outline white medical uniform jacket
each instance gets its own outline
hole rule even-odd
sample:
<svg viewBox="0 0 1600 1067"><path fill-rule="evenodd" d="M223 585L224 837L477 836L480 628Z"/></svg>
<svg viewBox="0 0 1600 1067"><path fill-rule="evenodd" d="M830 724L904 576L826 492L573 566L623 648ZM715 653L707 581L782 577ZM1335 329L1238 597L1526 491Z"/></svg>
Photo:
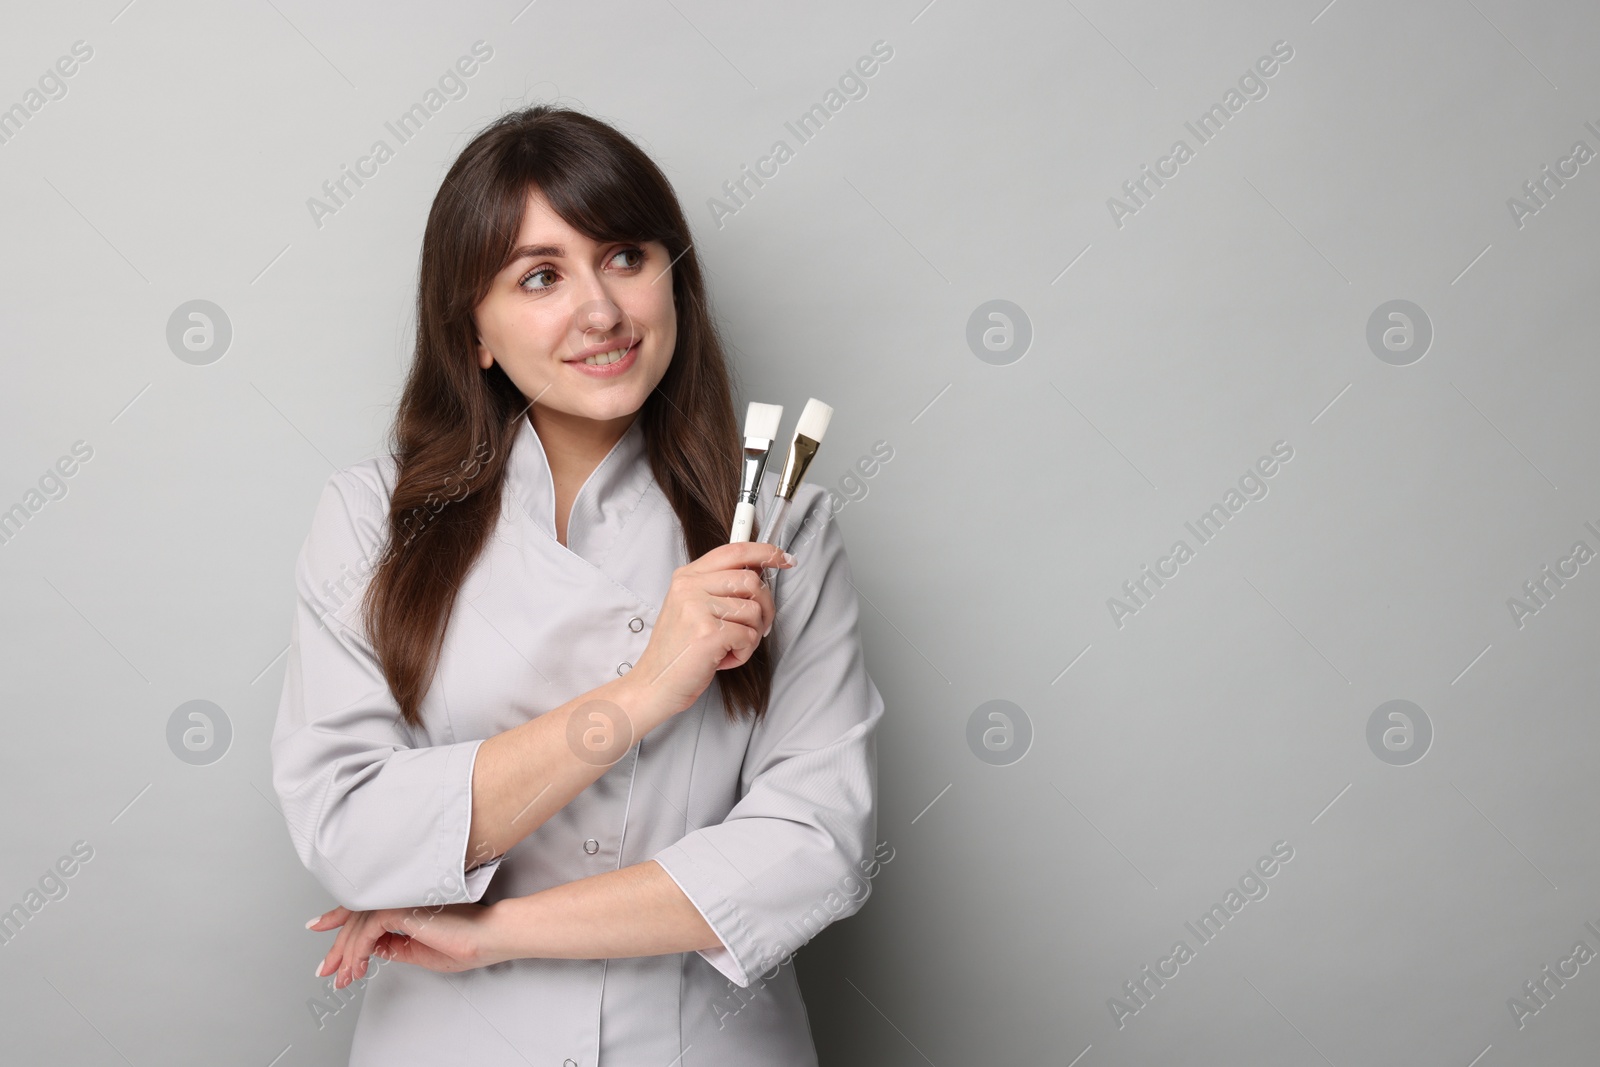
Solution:
<svg viewBox="0 0 1600 1067"><path fill-rule="evenodd" d="M273 782L298 856L335 901L355 911L518 897L649 859L658 861L706 919L722 944L713 950L616 959L520 959L453 974L371 959L349 1060L353 1067L469 1064L475 1067L669 1067L816 1064L815 1052L793 965L779 963L823 927L858 910L870 891L876 829L876 728L885 706L865 667L858 629L858 603L841 535L821 486L802 483L780 537L798 561L775 578L777 653L771 700L763 721L728 722L715 680L694 705L646 735L562 810L495 861L464 872L474 759L481 742L619 676L644 652L674 569L688 562L677 517L651 472L638 419L591 474L574 499L565 547L555 537L553 479L542 444L525 416L513 438L498 525L459 589L419 729L406 727L360 620L361 599L383 543L394 458L369 459L329 476L295 567L297 598L285 682L271 746ZM776 483L781 449L763 482L762 510Z"/></svg>

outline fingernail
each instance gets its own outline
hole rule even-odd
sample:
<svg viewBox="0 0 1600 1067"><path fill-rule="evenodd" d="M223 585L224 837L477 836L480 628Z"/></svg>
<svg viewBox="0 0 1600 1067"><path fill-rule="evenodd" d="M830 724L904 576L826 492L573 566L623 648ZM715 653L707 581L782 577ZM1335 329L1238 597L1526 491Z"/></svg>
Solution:
<svg viewBox="0 0 1600 1067"><path fill-rule="evenodd" d="M782 553L786 563L791 566L796 563L796 557L785 551Z"/></svg>
<svg viewBox="0 0 1600 1067"><path fill-rule="evenodd" d="M310 920L305 924L305 928L310 929L316 925L320 921L321 917L320 915Z"/></svg>
<svg viewBox="0 0 1600 1067"><path fill-rule="evenodd" d="M769 635L773 626L770 622L764 631L762 636L765 637Z"/></svg>
<svg viewBox="0 0 1600 1067"><path fill-rule="evenodd" d="M326 964L326 959L318 962L314 975L315 977L319 978L323 977L323 969Z"/></svg>

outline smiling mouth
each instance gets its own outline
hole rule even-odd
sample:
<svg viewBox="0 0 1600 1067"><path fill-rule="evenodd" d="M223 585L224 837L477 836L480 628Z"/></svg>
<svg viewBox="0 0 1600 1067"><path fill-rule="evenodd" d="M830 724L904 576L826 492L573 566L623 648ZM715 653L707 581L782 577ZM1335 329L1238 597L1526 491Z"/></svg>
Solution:
<svg viewBox="0 0 1600 1067"><path fill-rule="evenodd" d="M627 356L634 346L628 346L585 358L578 362L591 366L605 366L619 361Z"/></svg>

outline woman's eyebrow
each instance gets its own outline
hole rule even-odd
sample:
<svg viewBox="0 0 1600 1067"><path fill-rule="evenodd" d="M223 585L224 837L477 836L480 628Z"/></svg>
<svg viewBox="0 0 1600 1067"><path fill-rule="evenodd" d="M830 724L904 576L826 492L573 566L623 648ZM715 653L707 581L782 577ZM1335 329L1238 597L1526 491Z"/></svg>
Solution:
<svg viewBox="0 0 1600 1067"><path fill-rule="evenodd" d="M547 257L563 258L567 255L564 246L549 244L519 246L512 250L501 269L505 268L523 259ZM603 244L624 243L620 241L603 242Z"/></svg>
<svg viewBox="0 0 1600 1067"><path fill-rule="evenodd" d="M565 251L563 247L558 245L525 245L512 250L508 263L523 258L534 258L546 256L560 258L565 257Z"/></svg>

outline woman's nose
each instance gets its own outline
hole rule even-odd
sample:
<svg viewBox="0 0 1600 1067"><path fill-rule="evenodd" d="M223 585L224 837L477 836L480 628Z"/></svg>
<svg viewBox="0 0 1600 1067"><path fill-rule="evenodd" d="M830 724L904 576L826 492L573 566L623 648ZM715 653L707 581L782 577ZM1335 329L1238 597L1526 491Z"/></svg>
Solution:
<svg viewBox="0 0 1600 1067"><path fill-rule="evenodd" d="M611 329L626 316L620 307L605 294L603 285L596 281L596 295L580 304L574 311L572 317L572 329L582 337L595 332L603 334Z"/></svg>

